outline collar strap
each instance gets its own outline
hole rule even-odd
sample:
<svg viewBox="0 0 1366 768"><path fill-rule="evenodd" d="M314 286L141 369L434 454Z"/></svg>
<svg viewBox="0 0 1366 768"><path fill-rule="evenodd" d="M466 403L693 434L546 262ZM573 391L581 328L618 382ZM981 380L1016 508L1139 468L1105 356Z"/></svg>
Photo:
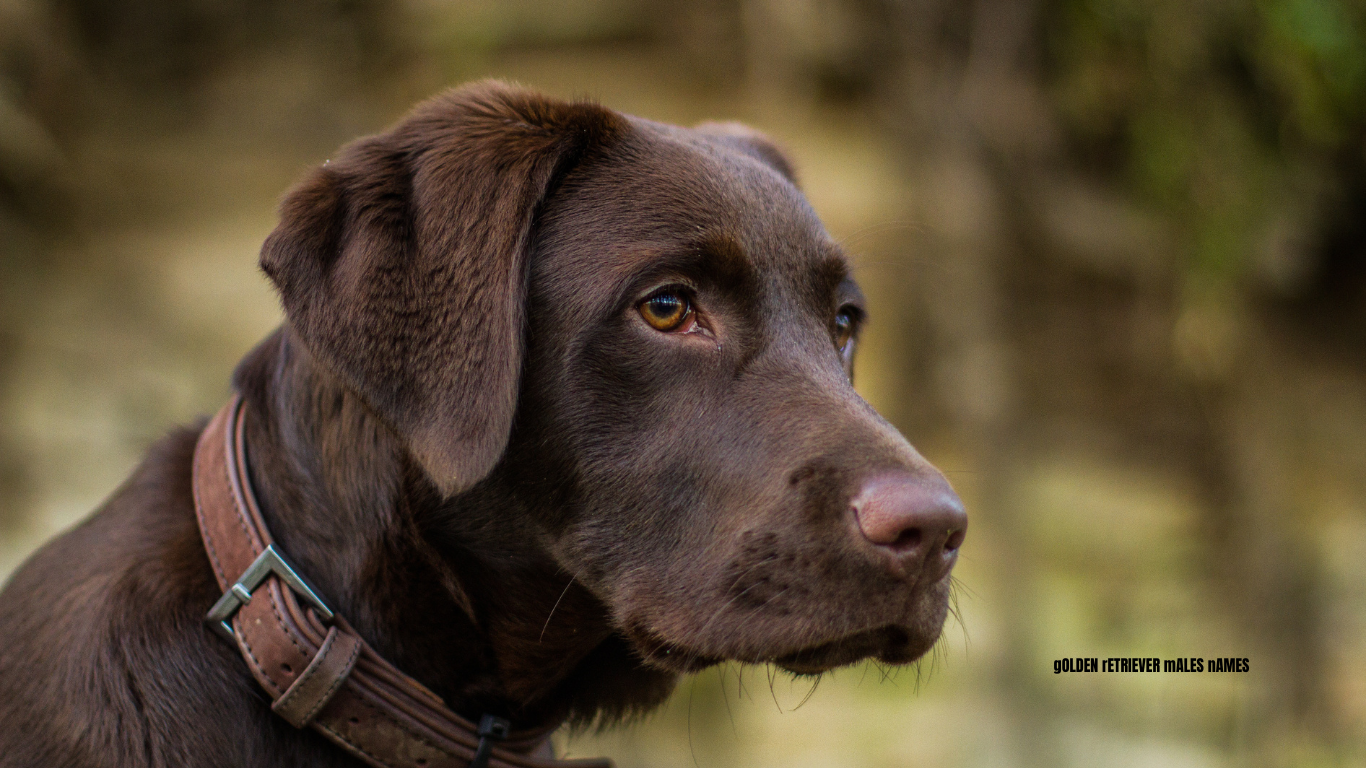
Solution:
<svg viewBox="0 0 1366 768"><path fill-rule="evenodd" d="M223 595L206 616L211 628L237 646L256 680L272 699L272 710L298 728L310 727L373 767L390 768L613 768L609 759L560 761L529 756L533 749L548 754L547 730L511 734L508 722L487 715L479 727L448 709L440 698L381 657L326 602L275 545L263 521L248 477L243 428L244 402L236 394L203 431L195 451L193 469L194 502L201 536Z"/></svg>

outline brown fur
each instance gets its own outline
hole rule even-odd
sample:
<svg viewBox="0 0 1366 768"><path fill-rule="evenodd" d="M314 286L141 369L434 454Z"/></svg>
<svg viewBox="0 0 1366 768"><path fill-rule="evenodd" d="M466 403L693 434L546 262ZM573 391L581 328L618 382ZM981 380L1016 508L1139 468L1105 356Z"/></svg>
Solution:
<svg viewBox="0 0 1366 768"><path fill-rule="evenodd" d="M260 259L282 295L288 323L243 359L234 381L247 400L250 467L268 525L282 548L378 651L470 717L496 712L522 727L618 718L659 705L680 674L728 658L814 671L872 656L897 664L930 649L943 623L949 580L896 576L870 555L850 519L850 498L879 471L934 472L854 391L831 324L842 305L864 313L844 259L798 191L789 162L762 136L733 124L682 129L624 116L590 103L563 103L490 82L452 91L424 104L389 132L354 142L290 193ZM323 765L350 761L333 745L274 716L236 651L207 630L202 615L219 594L196 529L189 485L195 431L180 431L154 448L140 469L90 520L33 555L0 596L0 766ZM648 290L663 283L687 284L711 334L662 335L642 323L634 308Z"/></svg>

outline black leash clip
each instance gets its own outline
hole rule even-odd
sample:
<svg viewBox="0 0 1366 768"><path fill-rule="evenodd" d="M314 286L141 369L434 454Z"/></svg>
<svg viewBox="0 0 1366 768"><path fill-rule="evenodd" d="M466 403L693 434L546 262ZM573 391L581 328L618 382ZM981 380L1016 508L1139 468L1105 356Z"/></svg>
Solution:
<svg viewBox="0 0 1366 768"><path fill-rule="evenodd" d="M480 738L476 753L468 768L487 768L494 741L501 741L507 738L510 731L511 725L509 721L492 715L485 714L482 717L477 730L477 734Z"/></svg>

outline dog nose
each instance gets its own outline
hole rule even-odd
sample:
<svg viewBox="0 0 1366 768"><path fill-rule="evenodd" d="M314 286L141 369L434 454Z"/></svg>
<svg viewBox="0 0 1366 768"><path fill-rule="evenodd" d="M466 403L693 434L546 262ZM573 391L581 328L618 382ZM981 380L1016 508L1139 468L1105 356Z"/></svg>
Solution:
<svg viewBox="0 0 1366 768"><path fill-rule="evenodd" d="M933 583L944 577L953 566L965 536L967 516L960 499L941 475L935 472L931 475L894 474L878 476L866 481L852 503L853 511L863 537L878 549L891 557L895 565L908 575L919 575Z"/></svg>

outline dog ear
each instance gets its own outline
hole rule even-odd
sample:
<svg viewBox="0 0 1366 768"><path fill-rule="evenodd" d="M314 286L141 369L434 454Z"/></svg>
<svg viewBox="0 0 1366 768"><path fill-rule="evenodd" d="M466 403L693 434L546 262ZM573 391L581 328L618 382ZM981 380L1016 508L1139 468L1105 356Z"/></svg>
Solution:
<svg viewBox="0 0 1366 768"><path fill-rule="evenodd" d="M794 167L783 151L770 139L762 133L742 123L736 122L709 122L696 125L695 130L707 135L717 142L755 158L768 165L788 179L792 184L800 186Z"/></svg>
<svg viewBox="0 0 1366 768"><path fill-rule="evenodd" d="M278 288L290 324L313 354L398 433L438 487L448 495L468 488L492 470L506 448L519 390L529 234L537 208L565 172L587 154L606 147L627 128L624 117L594 104L559 102L493 81L450 91L423 104L387 133L355 141L289 193L281 204L280 223L263 245L260 264Z"/></svg>

